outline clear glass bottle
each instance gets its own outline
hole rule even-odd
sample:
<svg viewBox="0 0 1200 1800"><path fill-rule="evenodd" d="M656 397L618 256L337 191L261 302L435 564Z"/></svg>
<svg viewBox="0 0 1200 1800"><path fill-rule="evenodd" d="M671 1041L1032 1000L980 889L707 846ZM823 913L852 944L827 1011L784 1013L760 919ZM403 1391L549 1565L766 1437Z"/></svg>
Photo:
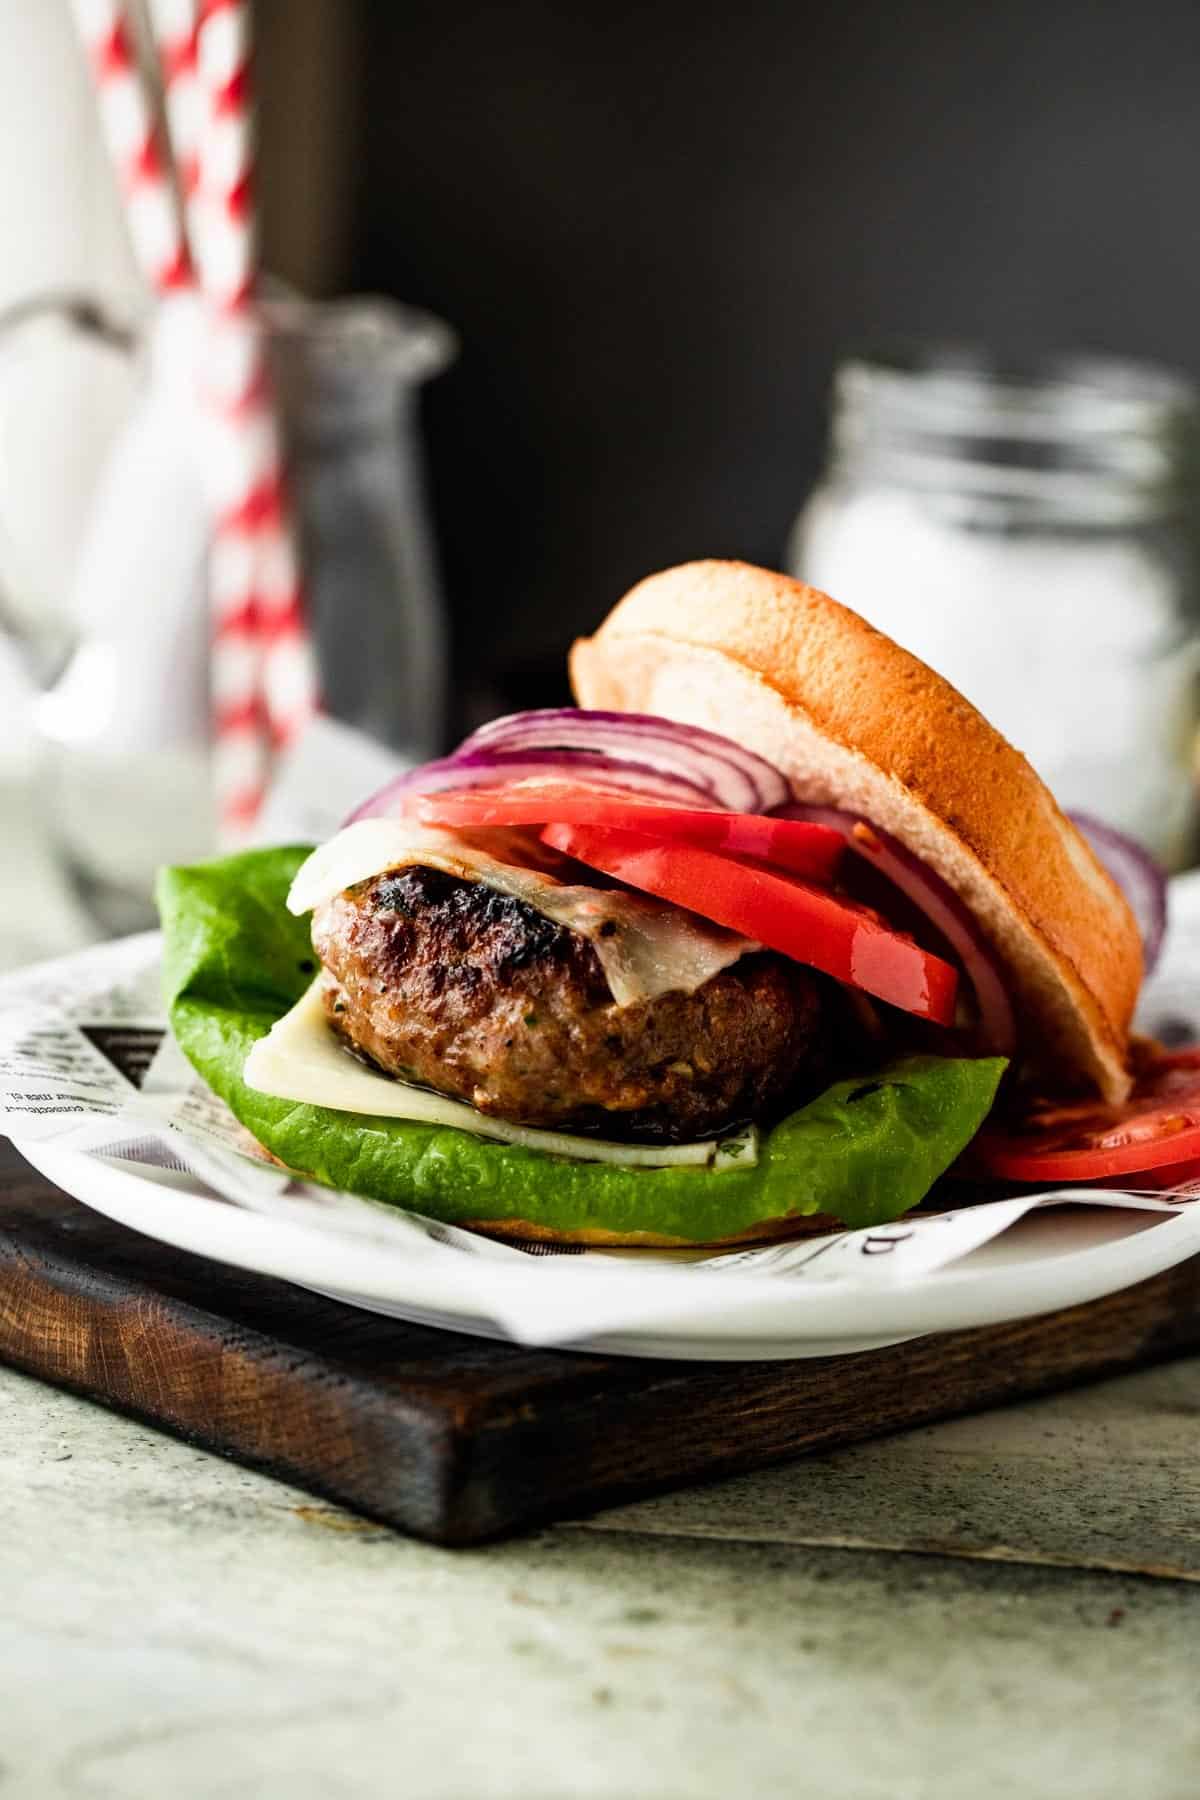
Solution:
<svg viewBox="0 0 1200 1800"><path fill-rule="evenodd" d="M282 300L267 308L271 351L288 445L289 467L300 525L309 608L325 705L329 713L380 743L421 761L441 750L445 711L446 637L425 498L417 412L420 387L452 358L454 337L440 321L381 299L355 299L319 305Z"/></svg>
<svg viewBox="0 0 1200 1800"><path fill-rule="evenodd" d="M850 359L837 370L827 468L795 524L789 558L793 572L848 604L945 675L1030 758L1065 807L1090 812L1137 836L1172 867L1182 866L1192 855L1196 814L1197 681L1200 647L1194 577L1196 395L1188 381L1162 370L1107 359L1057 358L1014 368L969 352L920 352Z"/></svg>

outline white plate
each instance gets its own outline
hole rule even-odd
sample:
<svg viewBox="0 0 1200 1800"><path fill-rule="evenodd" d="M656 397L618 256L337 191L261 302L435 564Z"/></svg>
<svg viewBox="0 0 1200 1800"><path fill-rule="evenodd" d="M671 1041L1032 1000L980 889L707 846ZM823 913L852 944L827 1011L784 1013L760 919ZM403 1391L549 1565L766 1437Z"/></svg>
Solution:
<svg viewBox="0 0 1200 1800"><path fill-rule="evenodd" d="M305 1286L367 1310L480 1335L624 1354L703 1360L778 1359L850 1353L937 1332L1013 1320L1096 1299L1159 1273L1200 1250L1200 1207L1171 1213L1079 1206L1031 1213L1004 1233L947 1266L899 1280L798 1280L786 1273L746 1275L646 1252L609 1256L534 1256L462 1240L450 1247L420 1232L375 1238L338 1229L336 1211L326 1224L291 1213L253 1211L221 1199L194 1174L38 1143L16 1142L23 1155L53 1182L92 1209L168 1244ZM571 1330L580 1305L592 1323L585 1337Z"/></svg>

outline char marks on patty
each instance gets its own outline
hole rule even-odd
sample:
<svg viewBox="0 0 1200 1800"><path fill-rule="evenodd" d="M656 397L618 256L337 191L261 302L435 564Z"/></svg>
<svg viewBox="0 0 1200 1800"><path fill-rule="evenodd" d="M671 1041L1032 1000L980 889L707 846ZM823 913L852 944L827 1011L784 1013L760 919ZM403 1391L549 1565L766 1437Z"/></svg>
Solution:
<svg viewBox="0 0 1200 1800"><path fill-rule="evenodd" d="M689 994L675 991L621 1008L615 1003L594 949L584 938L548 919L524 901L425 866L387 872L336 897L314 914L312 942L327 972L325 1005L332 1024L352 1047L383 1069L466 1101L484 1113L526 1124L654 1140L683 1141L714 1134L772 1108L820 1058L820 997L809 973L771 952L748 955Z"/></svg>

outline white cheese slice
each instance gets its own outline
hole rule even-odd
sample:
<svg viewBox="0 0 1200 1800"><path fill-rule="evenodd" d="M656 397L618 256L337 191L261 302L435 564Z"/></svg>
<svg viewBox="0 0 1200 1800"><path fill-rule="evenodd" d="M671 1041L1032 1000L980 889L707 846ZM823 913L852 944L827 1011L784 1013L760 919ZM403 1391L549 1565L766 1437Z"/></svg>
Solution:
<svg viewBox="0 0 1200 1800"><path fill-rule="evenodd" d="M466 1104L397 1080L364 1064L343 1047L328 1024L321 998L322 977L318 977L297 1004L252 1049L243 1068L243 1079L252 1089L276 1098L348 1112L447 1126L551 1155L643 1168L689 1165L751 1166L757 1157L757 1137L752 1129L729 1138L677 1146L633 1145L515 1125L486 1116Z"/></svg>
<svg viewBox="0 0 1200 1800"><path fill-rule="evenodd" d="M318 908L351 886L393 869L418 864L439 869L524 901L546 917L588 939L596 953L616 1002L622 1007L672 991L693 992L758 944L665 901L619 889L573 885L562 881L551 871L571 866L528 833L497 831L464 834L423 826L401 819L364 819L346 827L309 857L297 873L288 898L289 909L296 915Z"/></svg>

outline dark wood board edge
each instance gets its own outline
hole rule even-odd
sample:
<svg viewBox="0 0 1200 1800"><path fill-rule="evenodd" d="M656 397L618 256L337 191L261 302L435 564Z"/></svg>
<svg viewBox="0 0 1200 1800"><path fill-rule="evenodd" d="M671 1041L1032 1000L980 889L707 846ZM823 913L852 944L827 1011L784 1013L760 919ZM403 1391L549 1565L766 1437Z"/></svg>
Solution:
<svg viewBox="0 0 1200 1800"><path fill-rule="evenodd" d="M459 1521L471 1531L485 1512L503 1473L505 1505L524 1521L583 1512L678 1485L768 1466L801 1454L833 1448L1091 1382L1200 1350L1200 1262L1195 1260L1105 1299L1027 1320L923 1338L904 1345L837 1358L731 1365L675 1364L634 1393L581 1393L567 1412L540 1419L536 1397L519 1429L494 1448L487 1430L477 1431L466 1485L459 1498ZM552 1506L539 1506L539 1494L553 1496Z"/></svg>
<svg viewBox="0 0 1200 1800"><path fill-rule="evenodd" d="M278 1282L179 1253L92 1215L31 1176L0 1206L0 1359L426 1539L462 1545L686 1482L728 1474L1116 1373L1200 1348L1200 1258L1104 1300L1048 1316L841 1358L768 1364L679 1364L515 1349L375 1317Z"/></svg>
<svg viewBox="0 0 1200 1800"><path fill-rule="evenodd" d="M0 1229L0 1360L29 1374L159 1426L180 1437L350 1506L356 1506L418 1535L437 1538L453 1509L451 1434L444 1414L354 1381L324 1357L158 1294L97 1269L49 1268ZM372 1461L380 1470L403 1471L403 1492L393 1499L386 1482L369 1476Z"/></svg>

